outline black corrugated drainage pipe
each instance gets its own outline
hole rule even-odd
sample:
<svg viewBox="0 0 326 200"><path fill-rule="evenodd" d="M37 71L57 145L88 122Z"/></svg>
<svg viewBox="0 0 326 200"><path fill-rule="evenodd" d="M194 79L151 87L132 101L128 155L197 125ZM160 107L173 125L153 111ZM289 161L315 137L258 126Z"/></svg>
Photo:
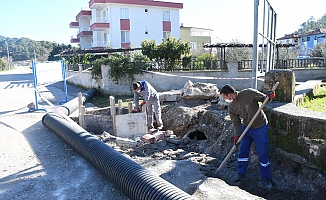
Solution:
<svg viewBox="0 0 326 200"><path fill-rule="evenodd" d="M79 106L78 97L75 98L60 106L58 106L58 109L62 112L68 116L78 109ZM92 88L90 89L84 93L82 95L83 104L96 95L97 91L97 89L96 88Z"/></svg>
<svg viewBox="0 0 326 200"><path fill-rule="evenodd" d="M45 126L54 132L76 151L78 153L82 156L113 183L127 196L131 199L136 199L143 200L147 199L152 200L165 199L170 200L179 200L194 199L193 197L180 189L146 169L137 163L118 152L89 133L77 124L69 122L58 115L53 113L48 113L43 117L42 122Z"/></svg>

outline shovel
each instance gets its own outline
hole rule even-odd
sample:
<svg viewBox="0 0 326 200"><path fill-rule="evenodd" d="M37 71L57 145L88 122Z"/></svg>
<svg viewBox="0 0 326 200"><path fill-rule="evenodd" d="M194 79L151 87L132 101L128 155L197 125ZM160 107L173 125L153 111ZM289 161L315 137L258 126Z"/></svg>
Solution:
<svg viewBox="0 0 326 200"><path fill-rule="evenodd" d="M253 123L263 108L267 103L269 101L269 97L267 96L266 98L253 117L246 128L241 135L234 146L232 148L228 154L220 165L214 173L210 171L206 172L205 175L211 177L218 177L218 173L222 168L236 149L238 145L249 129L250 127ZM272 89L274 92L279 84L279 82L276 82Z"/></svg>

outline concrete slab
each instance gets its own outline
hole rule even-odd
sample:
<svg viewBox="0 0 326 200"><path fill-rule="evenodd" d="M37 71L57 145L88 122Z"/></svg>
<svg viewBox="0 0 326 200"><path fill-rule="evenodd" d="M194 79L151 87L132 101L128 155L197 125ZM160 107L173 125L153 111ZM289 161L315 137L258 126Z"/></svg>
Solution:
<svg viewBox="0 0 326 200"><path fill-rule="evenodd" d="M119 137L131 138L140 137L146 134L147 132L147 124L146 113L142 112L140 113L133 113L121 115L116 115L116 136Z"/></svg>

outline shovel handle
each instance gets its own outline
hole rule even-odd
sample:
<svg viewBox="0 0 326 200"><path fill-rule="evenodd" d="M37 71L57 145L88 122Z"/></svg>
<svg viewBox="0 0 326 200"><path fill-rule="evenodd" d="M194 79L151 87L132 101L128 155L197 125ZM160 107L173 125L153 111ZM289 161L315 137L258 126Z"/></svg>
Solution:
<svg viewBox="0 0 326 200"><path fill-rule="evenodd" d="M232 148L218 168L215 173L217 173L225 164L229 158L235 150L237 147L237 146L245 135L248 130L255 120L260 113L263 108L267 103L269 101L269 97L267 96L264 101L255 114L246 128L241 135L236 143ZM276 82L272 89L272 91L275 91L279 84L279 82Z"/></svg>

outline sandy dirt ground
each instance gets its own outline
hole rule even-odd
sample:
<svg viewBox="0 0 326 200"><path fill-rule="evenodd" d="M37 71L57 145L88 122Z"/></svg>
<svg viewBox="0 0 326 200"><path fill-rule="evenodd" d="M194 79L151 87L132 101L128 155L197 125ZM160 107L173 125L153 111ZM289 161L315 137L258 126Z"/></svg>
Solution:
<svg viewBox="0 0 326 200"><path fill-rule="evenodd" d="M41 123L42 118L46 113L42 110L30 113L27 105L35 100L35 94L32 85L32 74L30 69L24 67L8 72L0 72L0 187L0 199L123 199L129 199L121 191L94 168L50 130ZM143 158L142 164L154 173L178 187L196 199L261 199L260 197L251 194L235 186L228 185L225 181L214 178L207 178L198 170L199 166L189 161L180 161L170 160L164 161L150 160ZM55 84L39 89L43 96L56 105L65 98L62 85ZM68 85L69 99L75 98L79 92L84 90ZM50 112L52 108L44 102L40 101L39 108Z"/></svg>

